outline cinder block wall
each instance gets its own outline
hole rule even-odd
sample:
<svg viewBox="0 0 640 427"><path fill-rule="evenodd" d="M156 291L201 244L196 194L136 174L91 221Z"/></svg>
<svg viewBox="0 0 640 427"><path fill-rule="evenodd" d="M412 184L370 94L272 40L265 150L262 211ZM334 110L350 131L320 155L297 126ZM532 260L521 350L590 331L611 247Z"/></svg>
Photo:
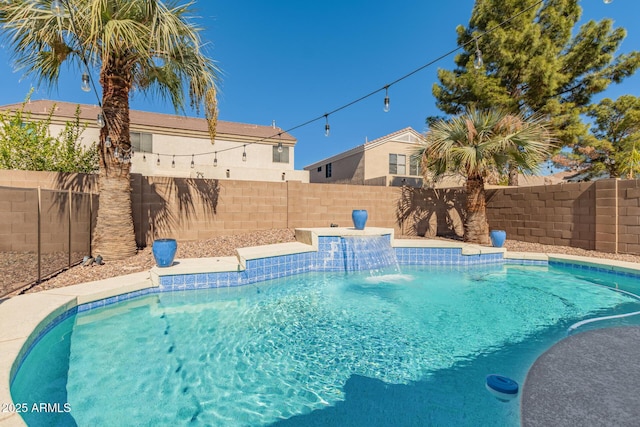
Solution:
<svg viewBox="0 0 640 427"><path fill-rule="evenodd" d="M352 209L367 209L369 214L368 225L393 228L398 235L438 236L461 235L465 198L464 189L423 189L335 184L305 184L298 182L263 182L166 178L132 175L132 204L137 241L141 245L149 244L155 237L174 237L180 240L199 240L217 236L261 230L304 227L350 226ZM640 183L635 180L604 180L591 183L574 183L549 186L509 188L487 190L489 228L506 230L508 239L640 255ZM27 202L29 192L8 188L0 192L0 239L16 242L13 251L21 245L28 251L34 238L32 211ZM96 187L95 176L74 175L16 171L0 171L0 186L6 187L67 189L89 191ZM46 238L52 244L56 243L56 238ZM0 250L8 250L5 243Z"/></svg>
<svg viewBox="0 0 640 427"><path fill-rule="evenodd" d="M89 209L90 202L87 195L75 193L90 191L95 185L95 177L84 175L44 172L14 171L0 170L0 251L36 252L38 247L38 186L42 190L40 195L41 207L41 218L40 241L42 253L49 254L68 251L71 242L71 250L88 254L89 224L92 218ZM69 191L72 192L72 212L69 211ZM72 223L72 233L70 238L69 231L70 223Z"/></svg>
<svg viewBox="0 0 640 427"><path fill-rule="evenodd" d="M400 232L395 217L396 206L395 202L400 194L400 188L339 184L305 184L298 182L287 182L288 193L287 220L288 228L323 227L329 227L332 223L344 227L353 225L351 215L353 209L366 209L368 213L367 226L396 228L396 233Z"/></svg>
<svg viewBox="0 0 640 427"><path fill-rule="evenodd" d="M618 251L621 253L640 254L640 181L636 180L622 180L618 182L618 236ZM598 250L605 250L601 244L600 249ZM610 221L615 218L609 218Z"/></svg>
<svg viewBox="0 0 640 427"><path fill-rule="evenodd" d="M487 190L487 217L491 229L504 229L507 233L507 238L521 241L553 245L569 246L586 249L596 249L596 188L606 182L599 181L595 183L570 183L550 186L523 187Z"/></svg>
<svg viewBox="0 0 640 427"><path fill-rule="evenodd" d="M352 226L351 212L355 209L366 209L368 213L368 226L395 228L395 234L428 236L457 234L462 236L461 206L458 198L464 200L464 194L459 190L428 190L393 187L384 187L338 184L304 184L300 182L263 182L166 178L134 176L132 201L138 244L149 245L157 237L172 237L182 240L194 240L205 239L215 236L250 232L256 230L308 228L306 227Z"/></svg>
<svg viewBox="0 0 640 427"><path fill-rule="evenodd" d="M215 236L241 233L256 230L279 229L287 228L287 183L274 183L224 180L226 181L183 178L145 177L135 174L132 178L132 204L138 244L148 244L158 237L171 237L181 240L196 240L207 239Z"/></svg>
<svg viewBox="0 0 640 427"><path fill-rule="evenodd" d="M42 189L63 190L70 190L76 192L97 192L97 175L75 174L52 172L27 171L15 170L0 170L0 187L34 188L41 187Z"/></svg>

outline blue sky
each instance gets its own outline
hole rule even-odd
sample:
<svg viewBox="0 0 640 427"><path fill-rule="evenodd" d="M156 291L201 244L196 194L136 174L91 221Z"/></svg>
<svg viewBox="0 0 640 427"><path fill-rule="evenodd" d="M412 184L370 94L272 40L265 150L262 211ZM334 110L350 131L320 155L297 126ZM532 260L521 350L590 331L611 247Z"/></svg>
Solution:
<svg viewBox="0 0 640 427"><path fill-rule="evenodd" d="M222 72L220 84L219 105L221 120L270 125L274 119L282 129L290 129L343 106L388 84L456 48L455 26L468 24L474 0L438 1L326 0L322 1L266 0L200 1L195 3L199 22L205 29L201 37L208 43L207 52L218 64ZM438 68L454 68L452 55L396 84L389 89L392 110L383 113L384 91L329 116L331 135L324 137L324 118L290 132L298 140L295 156L296 169L408 126L423 133L427 116L439 114L431 90ZM599 20L606 17L614 19L615 26L626 27L628 34L620 51L640 50L640 28L637 24L640 8L638 0L615 0L607 6L600 0L582 0L583 18ZM64 68L58 89L39 88L31 98L94 104L96 95L79 90L81 70ZM34 82L9 66L9 52L3 45L0 49L1 105L22 101ZM150 99L141 94L133 94L131 108L173 114L173 107L157 99ZM626 93L640 95L640 74L612 87L604 95L614 98Z"/></svg>

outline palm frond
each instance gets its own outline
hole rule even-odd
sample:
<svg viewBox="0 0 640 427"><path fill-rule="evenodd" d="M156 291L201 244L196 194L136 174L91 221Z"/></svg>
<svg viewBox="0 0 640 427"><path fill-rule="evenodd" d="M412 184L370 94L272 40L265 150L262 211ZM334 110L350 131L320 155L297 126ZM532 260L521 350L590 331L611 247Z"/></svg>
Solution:
<svg viewBox="0 0 640 427"><path fill-rule="evenodd" d="M434 175L434 178L453 172L460 172L469 176L487 176L505 172L508 166L515 164L521 170L528 173L536 173L540 165L548 158L554 139L546 121L538 116L525 117L521 115L513 115L497 109L483 110L469 109L463 114L447 120L440 120L432 125L425 138L424 147L420 150L426 170Z"/></svg>
<svg viewBox="0 0 640 427"><path fill-rule="evenodd" d="M50 0L16 0L0 4L0 21L3 39L12 47L14 64L28 75L34 75L37 81L52 86L57 85L61 64L67 61L83 70L85 63L104 72L116 73L131 85L131 89L159 96L172 103L177 112L183 112L187 95L196 111L203 105L208 120L217 116L217 105L211 97L216 95L219 70L214 62L203 53L203 45L200 35L202 29L190 20L194 1L180 4L176 1L163 2L156 0L69 0L70 10L66 16L57 17L50 11Z"/></svg>

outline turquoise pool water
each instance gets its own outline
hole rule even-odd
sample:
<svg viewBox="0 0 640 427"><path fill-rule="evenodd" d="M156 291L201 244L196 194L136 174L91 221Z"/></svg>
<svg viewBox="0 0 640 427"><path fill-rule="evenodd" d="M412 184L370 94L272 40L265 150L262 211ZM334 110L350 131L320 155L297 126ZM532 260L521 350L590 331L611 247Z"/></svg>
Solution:
<svg viewBox="0 0 640 427"><path fill-rule="evenodd" d="M498 265L489 267L403 267L402 273L371 277L368 273L312 273L241 287L154 294L71 316L42 338L25 359L11 386L15 403L67 403L71 412L28 412L23 415L30 425L75 425L354 426L420 426L431 425L506 426L519 424L519 401L500 402L485 390L485 376L494 373L505 375L522 384L530 365L545 349L565 336L569 325L586 318L640 310L638 300L596 284L602 284L638 292L638 279L566 268Z"/></svg>

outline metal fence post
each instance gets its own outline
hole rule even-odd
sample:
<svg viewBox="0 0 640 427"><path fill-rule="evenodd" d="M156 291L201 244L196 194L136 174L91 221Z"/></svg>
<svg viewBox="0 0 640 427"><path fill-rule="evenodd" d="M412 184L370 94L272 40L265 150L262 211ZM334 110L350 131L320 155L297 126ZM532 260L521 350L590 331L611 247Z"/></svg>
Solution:
<svg viewBox="0 0 640 427"><path fill-rule="evenodd" d="M37 261L38 268L37 279L37 283L41 283L42 275L41 271L42 269L42 263L41 256L42 258L41 245L41 227L42 229L41 222L42 211L41 192L41 188L39 185L37 188L37 197L38 201L37 212Z"/></svg>
<svg viewBox="0 0 640 427"><path fill-rule="evenodd" d="M70 188L68 191L68 204L67 202L68 208L68 268L71 268L72 262L71 247L72 249L72 205L72 192Z"/></svg>

